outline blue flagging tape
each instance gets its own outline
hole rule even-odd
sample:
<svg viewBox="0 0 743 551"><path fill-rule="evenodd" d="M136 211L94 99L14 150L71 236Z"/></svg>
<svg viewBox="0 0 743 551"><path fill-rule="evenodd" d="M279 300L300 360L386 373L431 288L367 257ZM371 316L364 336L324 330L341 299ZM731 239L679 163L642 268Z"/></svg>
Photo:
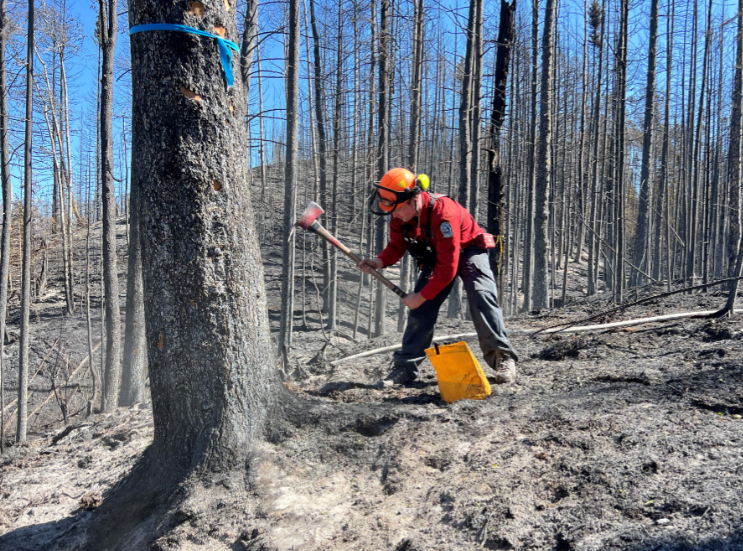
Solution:
<svg viewBox="0 0 743 551"><path fill-rule="evenodd" d="M234 80L232 66L232 58L230 48L236 51L239 57L240 51L237 45L233 42L216 35L194 28L188 26L177 24L142 24L130 28L129 33L131 35L141 32L150 31L173 31L184 32L216 39L219 47L221 63L224 71L228 86L233 86Z"/></svg>

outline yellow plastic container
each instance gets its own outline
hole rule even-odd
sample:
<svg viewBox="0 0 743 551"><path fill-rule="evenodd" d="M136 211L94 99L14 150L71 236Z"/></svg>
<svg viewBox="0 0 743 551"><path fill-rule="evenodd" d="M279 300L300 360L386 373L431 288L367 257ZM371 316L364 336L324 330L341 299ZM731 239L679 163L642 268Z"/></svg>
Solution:
<svg viewBox="0 0 743 551"><path fill-rule="evenodd" d="M449 404L462 399L482 400L491 394L491 387L481 367L466 343L460 342L446 345L435 345L425 351L435 369L442 399Z"/></svg>

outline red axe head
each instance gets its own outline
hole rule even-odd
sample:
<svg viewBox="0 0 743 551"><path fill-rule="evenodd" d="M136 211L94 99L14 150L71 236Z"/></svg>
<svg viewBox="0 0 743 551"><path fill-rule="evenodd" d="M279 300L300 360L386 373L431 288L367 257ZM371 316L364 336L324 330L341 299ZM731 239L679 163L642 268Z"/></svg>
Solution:
<svg viewBox="0 0 743 551"><path fill-rule="evenodd" d="M310 202L302 215L298 220L295 225L305 230L308 230L318 216L324 213L324 211L321 206L313 201Z"/></svg>

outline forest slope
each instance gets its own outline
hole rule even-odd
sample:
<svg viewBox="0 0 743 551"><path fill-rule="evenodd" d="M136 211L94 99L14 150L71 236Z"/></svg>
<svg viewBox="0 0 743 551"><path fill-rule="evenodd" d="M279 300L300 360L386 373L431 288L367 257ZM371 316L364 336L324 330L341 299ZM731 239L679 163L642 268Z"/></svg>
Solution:
<svg viewBox="0 0 743 551"><path fill-rule="evenodd" d="M378 391L369 386L388 369L390 355L377 355L332 366L331 360L398 341L391 312L389 337L355 343L346 335L326 335L315 327L295 334L288 388L309 401L308 410L331 412L331 421L300 423L261 446L246 477L250 493L236 495L234 480L218 480L200 497L199 514L184 509L181 523L153 545L152 549L401 550L501 549L616 550L743 549L743 505L740 500L743 464L743 384L740 373L743 362L743 322L690 320L565 336L512 336L521 358L517 383L496 387L486 401L441 402L431 366L426 364L423 379L407 387ZM72 534L83 533L95 506L132 466L152 438L152 423L149 403L76 421L72 430L43 431L25 447L12 447L1 461L0 548L18 550L72 548ZM508 328L528 329L581 318L608 305L597 298L557 310L508 319ZM621 313L623 318L716 307L723 296L679 295ZM437 334L473 332L471 321L442 319ZM274 296L281 267L266 255L269 296ZM476 341L469 343L479 358Z"/></svg>

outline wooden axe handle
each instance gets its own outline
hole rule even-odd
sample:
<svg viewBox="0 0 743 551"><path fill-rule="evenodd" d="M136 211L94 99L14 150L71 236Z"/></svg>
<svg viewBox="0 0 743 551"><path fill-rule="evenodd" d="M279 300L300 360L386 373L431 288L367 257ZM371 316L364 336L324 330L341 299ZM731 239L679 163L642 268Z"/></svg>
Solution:
<svg viewBox="0 0 743 551"><path fill-rule="evenodd" d="M319 222L316 221L312 223L309 229L315 232L332 245L341 251L358 265L362 259L360 258L325 229ZM371 270L371 275L377 279L401 298L405 297L406 293L396 285L375 270Z"/></svg>

